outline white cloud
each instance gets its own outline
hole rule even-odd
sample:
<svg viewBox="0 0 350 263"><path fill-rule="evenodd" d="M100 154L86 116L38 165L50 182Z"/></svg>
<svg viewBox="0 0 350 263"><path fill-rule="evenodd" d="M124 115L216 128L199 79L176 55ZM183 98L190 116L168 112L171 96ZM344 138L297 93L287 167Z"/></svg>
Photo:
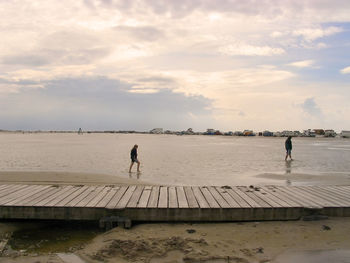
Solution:
<svg viewBox="0 0 350 263"><path fill-rule="evenodd" d="M298 61L291 63L287 64L287 65L296 67L301 68L312 67L314 63L314 61L312 60L304 60L302 61Z"/></svg>
<svg viewBox="0 0 350 263"><path fill-rule="evenodd" d="M270 36L274 38L279 38L285 35L286 34L278 31L275 31L271 33Z"/></svg>
<svg viewBox="0 0 350 263"><path fill-rule="evenodd" d="M343 68L341 71L342 74L350 74L350 65L349 67Z"/></svg>
<svg viewBox="0 0 350 263"><path fill-rule="evenodd" d="M344 0L324 1L248 1L166 0L162 1L140 0L136 1L114 0L86 0L82 1L64 0L58 2L54 0L23 1L0 1L0 65L1 79L9 80L11 84L1 83L0 90L3 94L23 91L16 81L33 81L42 82L67 78L104 77L118 79L131 85L128 94L135 95L146 92L150 97L162 90L180 91L188 96L192 94L201 95L213 100L214 108L239 109L251 123L273 122L285 115L285 102L290 100L299 101L315 96L320 100L320 89L310 92L304 87L300 88L301 79L291 72L280 69L286 65L302 68L315 67L315 61L324 69L323 61L328 61L329 54L313 51L324 48L334 49L333 43L326 38L344 31L340 26L327 26L334 22L350 22L350 1ZM332 61L344 65L345 58L332 51ZM233 114L228 111L223 116L222 123L231 118L238 115L238 110ZM348 39L340 38L336 45L340 48ZM341 70L342 74L350 74L350 66ZM316 80L312 83L319 88L320 83ZM292 117L297 124L300 116ZM345 49L338 52L344 54Z"/></svg>
<svg viewBox="0 0 350 263"><path fill-rule="evenodd" d="M316 40L316 39L332 35L339 33L343 31L343 29L339 27L337 27L331 26L333 27L321 28L305 28L294 30L293 33L294 36L302 36L307 42L311 42Z"/></svg>
<svg viewBox="0 0 350 263"><path fill-rule="evenodd" d="M280 55L285 53L285 50L281 48L277 48L266 46L255 46L251 45L241 44L236 45L232 44L227 46L221 47L219 49L220 52L227 55L234 56L265 56Z"/></svg>

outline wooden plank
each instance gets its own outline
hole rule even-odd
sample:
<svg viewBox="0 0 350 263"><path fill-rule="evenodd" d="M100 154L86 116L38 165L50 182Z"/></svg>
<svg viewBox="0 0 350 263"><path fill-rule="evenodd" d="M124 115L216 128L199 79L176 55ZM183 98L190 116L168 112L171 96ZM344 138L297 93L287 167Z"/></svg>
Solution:
<svg viewBox="0 0 350 263"><path fill-rule="evenodd" d="M141 196L137 206L139 208L146 208L148 203L148 201L150 197L152 189L153 188L149 186L145 186L144 188Z"/></svg>
<svg viewBox="0 0 350 263"><path fill-rule="evenodd" d="M71 200L70 198L72 194L80 189L81 189L81 187L77 187L73 186L70 190L67 191L63 194L57 197L44 205L47 206L63 206L63 205L59 203L64 200L67 200L66 198L68 197L68 201L69 200ZM62 202L65 204L66 202L67 201Z"/></svg>
<svg viewBox="0 0 350 263"><path fill-rule="evenodd" d="M29 185L10 185L4 189L0 192L0 200L1 202L1 198L5 197L9 194L11 194L15 192L16 191L18 191L26 187L29 187Z"/></svg>
<svg viewBox="0 0 350 263"><path fill-rule="evenodd" d="M89 187L87 186L75 186L72 188L76 188L74 189L76 190L69 195L68 195L63 199L59 202L54 205L57 207L62 207L66 206L66 204L73 200L77 197Z"/></svg>
<svg viewBox="0 0 350 263"><path fill-rule="evenodd" d="M161 185L160 190L158 205L158 208L168 208L168 187L162 186Z"/></svg>
<svg viewBox="0 0 350 263"><path fill-rule="evenodd" d="M279 186L281 187L276 188L276 191L285 195L289 196L299 203L304 207L317 207L322 208L323 206L323 204L318 202L316 202L308 197L299 193L300 192L295 191L294 187L291 186L287 187Z"/></svg>
<svg viewBox="0 0 350 263"><path fill-rule="evenodd" d="M98 186L93 190L83 199L77 203L76 203L74 207L86 207L88 203L92 201L95 197L99 195L99 193L106 187L102 186Z"/></svg>
<svg viewBox="0 0 350 263"><path fill-rule="evenodd" d="M151 192L151 193L147 206L149 208L156 208L158 207L158 203L159 197L160 187L158 186L153 186Z"/></svg>
<svg viewBox="0 0 350 263"><path fill-rule="evenodd" d="M92 192L96 190L97 186L90 186L88 187L87 187L85 191L84 191L78 196L66 204L67 207L73 207L77 206L77 204L86 198L87 198L88 195L92 193Z"/></svg>
<svg viewBox="0 0 350 263"><path fill-rule="evenodd" d="M47 200L47 198L51 196L57 192L60 191L60 188L51 185L48 191L47 191L36 198L32 199L28 199L23 202L22 203L23 206L36 206L36 204L43 200Z"/></svg>
<svg viewBox="0 0 350 263"><path fill-rule="evenodd" d="M112 199L117 192L118 192L119 188L118 186L114 187L113 185L107 193L102 200L101 199L97 205L95 205L95 207L99 207L103 208L106 207L106 206Z"/></svg>
<svg viewBox="0 0 350 263"><path fill-rule="evenodd" d="M65 194L65 192L69 191L74 187L70 185L68 186L59 186L57 187L58 191L44 199L43 199L35 204L36 207L45 206L46 203L48 203L58 197Z"/></svg>
<svg viewBox="0 0 350 263"><path fill-rule="evenodd" d="M317 186L313 187L300 187L299 189L306 191L311 194L318 197L319 198L333 204L335 206L345 206L345 207L350 205L350 202L336 196L335 193L329 192L331 191L326 191L320 188L317 188Z"/></svg>
<svg viewBox="0 0 350 263"><path fill-rule="evenodd" d="M199 205L197 201L193 192L193 189L190 187L184 187L184 189L188 203L189 208L199 208Z"/></svg>
<svg viewBox="0 0 350 263"><path fill-rule="evenodd" d="M256 195L255 192L259 192L254 190L248 187L237 187L237 189L238 189L244 193L257 203L259 206L260 207L264 208L268 208L272 207L272 205L263 200Z"/></svg>
<svg viewBox="0 0 350 263"><path fill-rule="evenodd" d="M312 204L309 203L304 199L297 195L296 196L292 193L288 193L281 191L278 187L272 186L274 187L268 186L270 187L266 187L266 191L268 191L277 197L283 200L296 207L317 206L316 205L312 203Z"/></svg>
<svg viewBox="0 0 350 263"><path fill-rule="evenodd" d="M261 205L254 200L243 191L236 187L232 187L232 191L236 192L237 194L238 195L252 207L257 208L261 208Z"/></svg>
<svg viewBox="0 0 350 263"><path fill-rule="evenodd" d="M201 192L199 187L192 187L193 193L198 203L200 208L210 208L210 206L203 195L202 192Z"/></svg>
<svg viewBox="0 0 350 263"><path fill-rule="evenodd" d="M226 201L230 208L240 208L240 206L226 190L227 189L225 189L221 187L214 187L217 191L224 199Z"/></svg>
<svg viewBox="0 0 350 263"><path fill-rule="evenodd" d="M207 202L208 203L210 208L220 208L220 206L216 200L215 199L210 192L207 187L200 187L200 189Z"/></svg>
<svg viewBox="0 0 350 263"><path fill-rule="evenodd" d="M2 205L9 206L11 206L15 204L16 203L21 203L25 201L27 199L38 193L43 191L44 190L50 186L45 186L37 185L37 186L32 188L31 190L21 194L20 196L14 197L13 198L8 200L8 201L3 203Z"/></svg>
<svg viewBox="0 0 350 263"><path fill-rule="evenodd" d="M320 206L325 207L333 207L337 205L335 203L325 199L321 197L320 197L314 193L308 191L308 190L296 187L293 187L292 190L297 193L298 193L303 196L309 200L310 200L319 204Z"/></svg>
<svg viewBox="0 0 350 263"><path fill-rule="evenodd" d="M0 187L0 194L1 192L1 191L6 190L4 189L11 187L9 186L13 186L9 184L1 184Z"/></svg>
<svg viewBox="0 0 350 263"><path fill-rule="evenodd" d="M22 192L31 187L34 187L30 185L17 185L19 186L14 185L13 186L7 189L1 193L0 202L1 204L4 200L8 200L8 198L13 196L20 195Z"/></svg>
<svg viewBox="0 0 350 263"><path fill-rule="evenodd" d="M72 187L76 189L77 190L71 193L71 194L67 196L59 202L54 205L60 207L67 206L67 204L73 201L74 201L75 198L79 198L80 195L86 191L89 187L87 186L76 186Z"/></svg>
<svg viewBox="0 0 350 263"><path fill-rule="evenodd" d="M179 207L178 202L176 190L176 188L172 186L168 188L169 200L169 208L177 208Z"/></svg>
<svg viewBox="0 0 350 263"><path fill-rule="evenodd" d="M177 187L176 188L176 189L178 201L179 208L187 208L189 207L186 196L185 192L183 187L179 186Z"/></svg>
<svg viewBox="0 0 350 263"><path fill-rule="evenodd" d="M238 203L241 208L252 208L252 206L245 200L232 189L232 186L231 188L227 188L226 190L229 195L234 199L236 203Z"/></svg>
<svg viewBox="0 0 350 263"><path fill-rule="evenodd" d="M259 186L259 191L254 191L254 194L261 199L267 203L272 207L276 208L291 207L290 205L282 200L277 199L276 197L263 190Z"/></svg>
<svg viewBox="0 0 350 263"><path fill-rule="evenodd" d="M348 195L350 195L350 186L334 186L339 190L340 190Z"/></svg>
<svg viewBox="0 0 350 263"><path fill-rule="evenodd" d="M342 200L350 201L350 195L340 190L339 187L327 186L318 186L318 188L322 189L328 192L328 193L332 193L335 197L340 198Z"/></svg>
<svg viewBox="0 0 350 263"><path fill-rule="evenodd" d="M128 188L128 186L121 186L117 192L109 202L106 206L106 208L110 209L114 209L117 205L120 200L123 196Z"/></svg>
<svg viewBox="0 0 350 263"><path fill-rule="evenodd" d="M110 191L111 187L109 186L105 186L99 194L97 195L87 203L85 207L95 207L107 194Z"/></svg>
<svg viewBox="0 0 350 263"><path fill-rule="evenodd" d="M301 207L301 205L293 200L282 195L281 195L275 191L273 187L260 187L262 191L263 191L268 194L270 198L274 200L278 203L286 207Z"/></svg>
<svg viewBox="0 0 350 263"><path fill-rule="evenodd" d="M126 207L131 208L136 208L138 204L140 198L142 194L144 187L145 186L137 186L130 199L129 202L128 202Z"/></svg>
<svg viewBox="0 0 350 263"><path fill-rule="evenodd" d="M45 185L47 186L43 186L39 187L36 191L34 191L29 195L23 195L21 198L13 200L13 201L6 204L7 205L16 205L23 206L24 204L36 199L43 195L52 189L50 185Z"/></svg>
<svg viewBox="0 0 350 263"><path fill-rule="evenodd" d="M20 199L23 195L27 195L29 192L29 194L33 191L39 187L36 185L31 185L28 187L24 188L19 191L16 191L0 199L0 205L3 205L15 199Z"/></svg>
<svg viewBox="0 0 350 263"><path fill-rule="evenodd" d="M216 187L207 187L208 190L219 205L219 207L224 208L229 208L230 206L226 201L215 188Z"/></svg>
<svg viewBox="0 0 350 263"><path fill-rule="evenodd" d="M136 188L136 186L132 185L134 186L129 186L125 193L124 194L121 198L116 207L117 209L121 209L125 208L131 197Z"/></svg>

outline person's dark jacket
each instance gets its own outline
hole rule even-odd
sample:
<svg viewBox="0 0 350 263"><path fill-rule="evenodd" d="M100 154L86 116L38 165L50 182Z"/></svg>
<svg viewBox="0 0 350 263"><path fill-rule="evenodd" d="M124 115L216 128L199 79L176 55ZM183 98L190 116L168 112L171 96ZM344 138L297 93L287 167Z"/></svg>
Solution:
<svg viewBox="0 0 350 263"><path fill-rule="evenodd" d="M292 143L291 138L288 138L285 142L285 146L286 150L292 150Z"/></svg>
<svg viewBox="0 0 350 263"><path fill-rule="evenodd" d="M131 151L130 156L132 160L136 160L137 158L137 149L135 148L134 147Z"/></svg>

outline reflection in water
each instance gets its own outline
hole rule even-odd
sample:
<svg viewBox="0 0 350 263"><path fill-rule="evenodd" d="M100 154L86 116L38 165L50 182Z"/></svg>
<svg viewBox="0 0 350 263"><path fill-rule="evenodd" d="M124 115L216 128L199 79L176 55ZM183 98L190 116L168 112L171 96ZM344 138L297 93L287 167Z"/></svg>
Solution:
<svg viewBox="0 0 350 263"><path fill-rule="evenodd" d="M285 168L286 174L291 174L292 171L291 166L292 161L290 160L289 160L285 161L286 170Z"/></svg>
<svg viewBox="0 0 350 263"><path fill-rule="evenodd" d="M141 175L141 172L136 172L136 176L133 176L134 173L130 172L129 173L129 178L133 178L140 179Z"/></svg>
<svg viewBox="0 0 350 263"><path fill-rule="evenodd" d="M286 160L285 163L285 174L287 174L287 175L292 173L292 160ZM288 179L286 181L286 185L289 186L293 183Z"/></svg>

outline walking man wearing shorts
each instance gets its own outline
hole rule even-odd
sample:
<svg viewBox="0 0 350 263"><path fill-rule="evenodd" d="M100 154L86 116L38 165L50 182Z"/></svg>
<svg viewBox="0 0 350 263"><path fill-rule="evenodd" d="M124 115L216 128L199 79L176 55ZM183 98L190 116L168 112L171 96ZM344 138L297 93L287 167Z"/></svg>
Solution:
<svg viewBox="0 0 350 263"><path fill-rule="evenodd" d="M137 150L138 146L139 145L135 144L131 151L130 155L131 159L131 165L130 163L129 173L131 173L131 169L132 169L134 163L136 162L137 164L137 172L140 172L139 167L140 167L140 163L137 158Z"/></svg>
<svg viewBox="0 0 350 263"><path fill-rule="evenodd" d="M290 158L290 160L293 160L291 156L292 146L292 140L291 142L292 137L290 136L289 135L285 142L285 146L286 152L285 160L287 161L288 155Z"/></svg>

